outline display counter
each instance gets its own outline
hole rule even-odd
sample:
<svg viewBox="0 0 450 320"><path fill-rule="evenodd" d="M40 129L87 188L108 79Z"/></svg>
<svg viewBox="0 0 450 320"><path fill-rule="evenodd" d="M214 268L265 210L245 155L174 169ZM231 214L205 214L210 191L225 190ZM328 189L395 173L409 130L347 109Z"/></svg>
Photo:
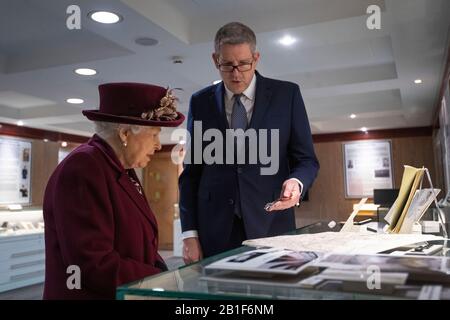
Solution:
<svg viewBox="0 0 450 320"><path fill-rule="evenodd" d="M0 292L5 291L43 282L45 274L45 246L43 216L42 210L25 210L16 212L6 211L0 211Z"/></svg>
<svg viewBox="0 0 450 320"><path fill-rule="evenodd" d="M235 282L219 281L209 281L205 275L204 268L210 263L238 253L255 249L251 247L243 246L233 250L205 259L193 264L142 279L126 285L120 286L117 290L117 299L242 299L411 299L426 298L421 291L426 290L429 286L409 284L393 292L388 292L381 290L375 290L363 292L331 285L319 290L303 288L285 282L267 281L250 281L244 280ZM319 222L296 230L293 234L309 234L330 231L328 224ZM435 282L431 288L439 287L439 299L450 299L450 289L444 286L437 286ZM439 259L447 260L447 257L440 257ZM442 251L436 254L442 255Z"/></svg>

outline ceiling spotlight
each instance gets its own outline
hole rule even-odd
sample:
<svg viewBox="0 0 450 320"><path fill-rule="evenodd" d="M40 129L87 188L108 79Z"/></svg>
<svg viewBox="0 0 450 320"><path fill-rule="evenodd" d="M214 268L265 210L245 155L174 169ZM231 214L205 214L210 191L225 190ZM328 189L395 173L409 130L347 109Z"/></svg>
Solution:
<svg viewBox="0 0 450 320"><path fill-rule="evenodd" d="M215 80L214 82L213 80L213 85L215 85L222 82L222 80Z"/></svg>
<svg viewBox="0 0 450 320"><path fill-rule="evenodd" d="M65 141L64 140L61 144L62 147L67 147L68 145L69 144Z"/></svg>
<svg viewBox="0 0 450 320"><path fill-rule="evenodd" d="M106 11L94 11L96 12L91 12L88 16L94 21L105 24L112 24L120 22L120 21L124 19L119 15L115 13Z"/></svg>
<svg viewBox="0 0 450 320"><path fill-rule="evenodd" d="M417 79L413 82L416 84L421 84L424 82L420 79Z"/></svg>
<svg viewBox="0 0 450 320"><path fill-rule="evenodd" d="M46 139L43 139L44 142L48 142L50 140Z"/></svg>
<svg viewBox="0 0 450 320"><path fill-rule="evenodd" d="M286 35L280 39L279 42L281 44L285 46L290 46L297 42L297 39L289 35Z"/></svg>
<svg viewBox="0 0 450 320"><path fill-rule="evenodd" d="M75 98L69 98L65 101L68 103L73 104L80 104L84 103L84 100L83 99Z"/></svg>
<svg viewBox="0 0 450 320"><path fill-rule="evenodd" d="M23 126L24 124L25 123L21 120L17 121L17 123L18 126Z"/></svg>
<svg viewBox="0 0 450 320"><path fill-rule="evenodd" d="M182 64L183 62L183 61L182 57L178 56L174 56L173 58L172 56L172 62L175 64Z"/></svg>
<svg viewBox="0 0 450 320"><path fill-rule="evenodd" d="M369 132L367 131L369 130L365 127L362 127L360 130L365 133Z"/></svg>
<svg viewBox="0 0 450 320"><path fill-rule="evenodd" d="M142 46L154 46L158 44L160 42L157 40L152 38L146 37L140 37L135 40L135 43Z"/></svg>
<svg viewBox="0 0 450 320"><path fill-rule="evenodd" d="M74 72L79 75L87 76L91 76L97 74L97 71L95 69L85 68L77 68L79 69L75 69Z"/></svg>
<svg viewBox="0 0 450 320"><path fill-rule="evenodd" d="M356 117L356 115L355 114L351 114L350 117L351 119L355 119Z"/></svg>

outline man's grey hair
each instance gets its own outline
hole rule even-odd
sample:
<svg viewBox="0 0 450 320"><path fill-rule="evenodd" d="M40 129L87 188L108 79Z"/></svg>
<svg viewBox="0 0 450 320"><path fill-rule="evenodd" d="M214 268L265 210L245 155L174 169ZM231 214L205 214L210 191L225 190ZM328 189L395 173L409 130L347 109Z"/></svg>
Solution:
<svg viewBox="0 0 450 320"><path fill-rule="evenodd" d="M119 130L122 128L130 130L133 134L137 134L142 130L142 126L136 125L124 124L99 121L94 121L95 127L95 133L103 139L107 139L114 136L118 134Z"/></svg>
<svg viewBox="0 0 450 320"><path fill-rule="evenodd" d="M218 30L215 37L215 53L219 53L221 46L225 44L236 45L245 43L249 44L253 54L256 52L256 38L255 34L252 29L245 25L239 22L232 22L225 25Z"/></svg>

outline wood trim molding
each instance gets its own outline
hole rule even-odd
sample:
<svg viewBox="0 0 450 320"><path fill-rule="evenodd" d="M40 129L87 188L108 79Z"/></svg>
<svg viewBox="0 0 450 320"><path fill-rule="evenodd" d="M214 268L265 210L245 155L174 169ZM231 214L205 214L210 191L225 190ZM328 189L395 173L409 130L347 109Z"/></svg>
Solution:
<svg viewBox="0 0 450 320"><path fill-rule="evenodd" d="M75 143L84 143L88 141L90 137L81 136L77 135L69 134L46 130L20 126L9 124L4 123L0 123L0 135L5 135L26 138L34 139L39 140L47 139L50 141L63 141Z"/></svg>
<svg viewBox="0 0 450 320"><path fill-rule="evenodd" d="M432 136L433 129L430 125L429 127L424 127L406 128L396 129L378 130L370 131L366 133L360 131L354 132L331 133L329 134L317 134L313 135L313 142L316 143L330 142L347 141L360 140L383 139L394 138L407 137L428 136Z"/></svg>
<svg viewBox="0 0 450 320"><path fill-rule="evenodd" d="M313 135L313 142L317 143L339 141L366 140L373 139L382 139L398 137L432 136L433 128L430 126L428 127L421 127L396 129L378 130L370 131L366 134L362 132L348 132L324 134L317 134ZM47 139L50 141L66 141L69 143L84 143L88 141L90 137L69 134L32 128L0 123L0 135L6 135L40 140ZM158 152L171 152L176 145L174 143L169 145L163 145L161 150Z"/></svg>

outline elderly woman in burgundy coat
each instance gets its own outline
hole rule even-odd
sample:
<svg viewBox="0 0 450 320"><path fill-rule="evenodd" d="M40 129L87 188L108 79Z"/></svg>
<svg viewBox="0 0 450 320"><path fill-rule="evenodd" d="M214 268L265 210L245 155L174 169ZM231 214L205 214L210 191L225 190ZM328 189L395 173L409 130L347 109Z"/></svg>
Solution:
<svg viewBox="0 0 450 320"><path fill-rule="evenodd" d="M99 110L84 110L83 114L90 120L95 121L96 133L89 141L76 149L61 162L52 175L45 191L44 204L46 259L46 269L44 299L114 299L117 286L137 280L167 270L165 263L158 253L158 229L156 219L149 206L134 168L142 168L146 166L154 152L160 149L159 133L162 126L175 127L183 122L184 116L176 110L175 99L170 90L155 85L131 83L112 83L99 86L100 100Z"/></svg>

